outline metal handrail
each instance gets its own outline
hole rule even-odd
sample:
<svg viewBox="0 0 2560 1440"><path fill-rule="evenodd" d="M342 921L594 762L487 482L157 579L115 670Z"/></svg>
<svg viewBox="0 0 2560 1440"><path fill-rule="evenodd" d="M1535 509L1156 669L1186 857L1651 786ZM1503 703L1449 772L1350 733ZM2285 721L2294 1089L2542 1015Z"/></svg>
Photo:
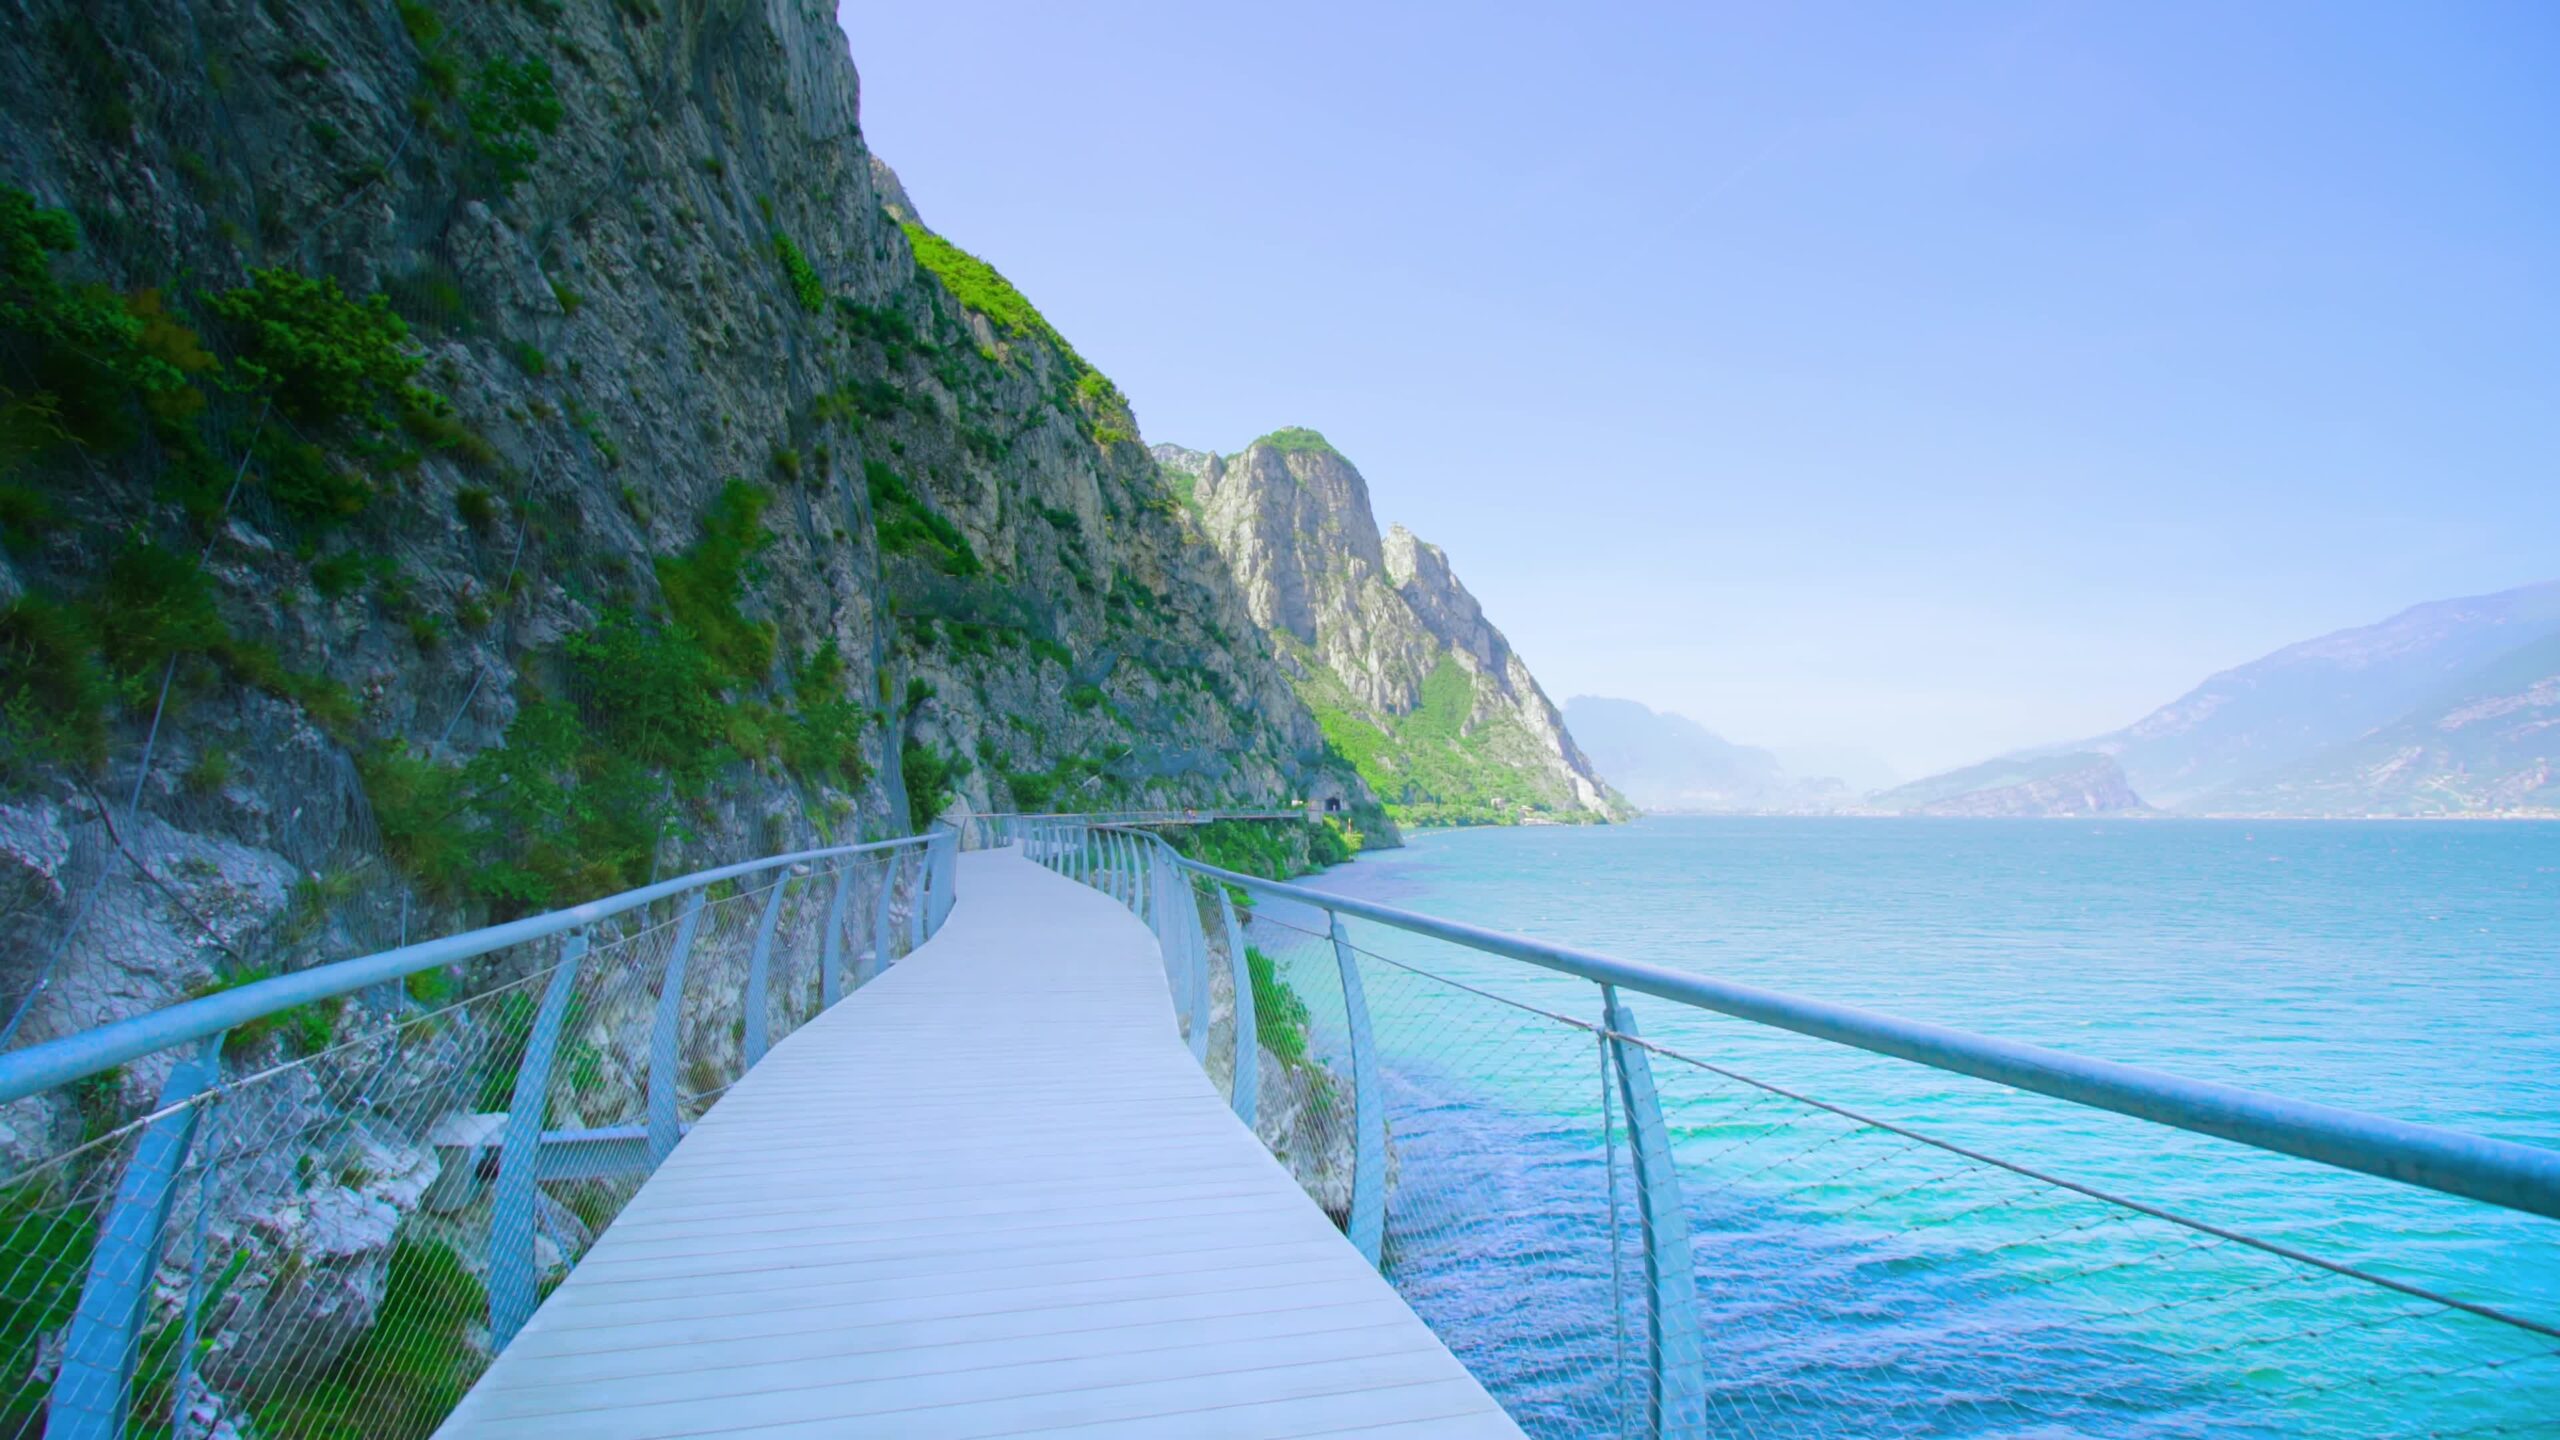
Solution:
<svg viewBox="0 0 2560 1440"><path fill-rule="evenodd" d="M1177 856L1181 868L1217 881L1559 972L1910 1062L2331 1166L2560 1220L2560 1151L2272 1095L1753 987L1644 962L1632 961L1212 867Z"/></svg>
<svg viewBox="0 0 2560 1440"><path fill-rule="evenodd" d="M933 846L937 837L929 834L801 851L705 870L556 911L262 980L0 1055L0 1104L45 1091L152 1053L198 1041L296 1006L353 993L413 974L582 927L712 883L786 867L876 851Z"/></svg>

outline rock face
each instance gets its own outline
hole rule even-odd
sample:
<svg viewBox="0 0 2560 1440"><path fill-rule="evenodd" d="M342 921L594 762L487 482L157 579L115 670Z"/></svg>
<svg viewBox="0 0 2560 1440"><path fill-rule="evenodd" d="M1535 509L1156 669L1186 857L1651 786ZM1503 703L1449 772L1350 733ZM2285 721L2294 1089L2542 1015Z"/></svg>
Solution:
<svg viewBox="0 0 2560 1440"><path fill-rule="evenodd" d="M1629 813L1605 785L1526 666L1455 575L1444 552L1399 527L1380 534L1362 474L1315 431L1290 428L1265 437L1230 457L1159 444L1153 454L1169 475L1190 483L1190 504L1207 536L1225 558L1254 622L1269 634L1330 741L1397 818L1437 823L1609 819Z"/></svg>
<svg viewBox="0 0 2560 1440"><path fill-rule="evenodd" d="M1138 436L1128 402L994 269L928 229L862 138L856 72L831 9L783 0L494 5L175 0L133 8L22 0L0 46L0 1020L13 1047L120 1019L204 990L779 850L913 831L957 802L973 810L1259 805L1319 792L1372 804L1305 704L1231 574ZM351 1336L374 1322L424 1140L447 1109L482 1110L457 1058L355 1156L305 1140L272 1145L214 1223L257 1267L226 1301L225 1344L279 1328ZM167 1056L0 1113L0 1153L52 1156L150 1102ZM311 1029L259 1039L229 1063L303 1077L314 1052L438 1004L395 988ZM684 1034L685 1063L725 1074L734 1017L707 1013ZM366 1105L322 1086L286 1134L341 1134Z"/></svg>
<svg viewBox="0 0 2560 1440"><path fill-rule="evenodd" d="M1 339L8 414L113 412L7 444L0 580L0 885L0 1007L30 1003L19 1044L167 1003L214 972L295 963L823 838L908 832L958 798L977 810L1273 801L1347 784L1217 553L1187 527L1122 398L998 273L929 232L861 136L856 73L831 13L801 4L288 7L210 0L110 14L39 0L14 14L0 64L0 186L17 197ZM315 361L317 302L229 311L284 283L324 283L395 328L380 352L399 374L340 387ZM138 377L67 399L50 314L94 293ZM567 790L644 751L628 826L524 808L518 781ZM138 637L124 605L134 589L186 621ZM282 934L288 891L328 902ZM568 717L537 754L526 717ZM62 245L42 240L45 208L62 211Z"/></svg>
<svg viewBox="0 0 2560 1440"><path fill-rule="evenodd" d="M2090 751L2026 760L2004 759L1952 772L1881 793L1870 802L1885 810L1911 815L1990 818L2095 816L2144 813L2149 809L2111 758Z"/></svg>
<svg viewBox="0 0 2560 1440"><path fill-rule="evenodd" d="M1791 774L1777 756L1768 750L1734 743L1684 716L1657 711L1632 700L1577 695L1565 702L1564 718L1595 764L1630 801L1645 811L1660 813L1829 813L1855 803L1848 786L1836 778L1802 778Z"/></svg>

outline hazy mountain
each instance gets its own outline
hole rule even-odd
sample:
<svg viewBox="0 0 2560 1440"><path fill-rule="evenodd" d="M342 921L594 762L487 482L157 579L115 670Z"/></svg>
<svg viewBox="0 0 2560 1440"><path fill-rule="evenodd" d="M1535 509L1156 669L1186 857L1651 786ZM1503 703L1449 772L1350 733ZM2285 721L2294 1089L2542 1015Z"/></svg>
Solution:
<svg viewBox="0 0 2560 1440"><path fill-rule="evenodd" d="M2148 808L2127 783L2125 775L2112 758L2089 750L2046 755L2006 757L1928 778L1869 797L1870 806L1905 814L1988 817L2106 815L2142 812Z"/></svg>
<svg viewBox="0 0 2560 1440"><path fill-rule="evenodd" d="M2340 631L2291 646L2220 674L2123 730L2069 747L2114 756L2135 792L2164 809L2191 809L2214 792L2297 765L2330 746L2364 737L2459 687L2476 671L2532 640L2560 631L2560 581L2415 606L2377 624Z"/></svg>
<svg viewBox="0 0 2560 1440"><path fill-rule="evenodd" d="M2560 630L2507 652L2401 718L2360 738L2325 748L2309 759L2206 795L2194 808L2229 814L2433 815L2560 811Z"/></svg>
<svg viewBox="0 0 2560 1440"><path fill-rule="evenodd" d="M1578 695L1565 702L1566 724L1598 769L1620 793L1645 811L1680 813L1825 810L1838 808L1850 802L1851 790L1836 778L1800 779L1792 775L1772 751L1733 743L1685 716L1653 710L1637 701Z"/></svg>
<svg viewBox="0 0 2560 1440"><path fill-rule="evenodd" d="M2033 813L2087 813L2152 805L2185 812L2287 815L2463 814L2560 809L2553 776L2560 763L2560 581L2420 605L2379 622L2306 640L2217 675L2132 725L2094 739L2027 752L1940 775L1873 797L1884 808L1910 811L1962 805L1970 813L2031 813L2010 807L2033 803L2060 807ZM2091 767L2096 759L2110 760L2112 775Z"/></svg>

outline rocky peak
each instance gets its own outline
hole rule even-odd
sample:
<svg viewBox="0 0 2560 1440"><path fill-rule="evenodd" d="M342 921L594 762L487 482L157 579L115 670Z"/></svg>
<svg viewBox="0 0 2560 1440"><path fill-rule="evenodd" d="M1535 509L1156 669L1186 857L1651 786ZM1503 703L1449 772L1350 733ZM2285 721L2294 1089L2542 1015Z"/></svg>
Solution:
<svg viewBox="0 0 2560 1440"><path fill-rule="evenodd" d="M1504 819L1541 806L1557 813L1608 814L1614 803L1527 667L1456 576L1445 553L1399 526L1380 534L1362 472L1313 429L1293 428L1272 432L1231 457L1162 444L1152 452L1160 466L1191 476L1205 532L1228 561L1253 617L1302 668L1300 687L1320 716L1363 728L1334 738L1346 754L1377 753L1371 735L1394 736L1413 721L1436 748L1464 752L1459 759L1410 757L1412 770L1442 777L1431 783L1392 773L1392 758L1365 772L1381 794L1405 793L1407 806L1473 808L1499 792L1511 806ZM1513 771L1506 783L1478 789L1464 800L1434 792L1432 784L1486 777L1491 766Z"/></svg>
<svg viewBox="0 0 2560 1440"><path fill-rule="evenodd" d="M870 178L880 206L894 220L902 224L923 224L922 220L894 170L877 155L869 156Z"/></svg>
<svg viewBox="0 0 2560 1440"><path fill-rule="evenodd" d="M1257 625L1311 648L1370 704L1398 713L1413 709L1427 665L1427 639L1388 603L1393 595L1364 477L1330 445L1287 445L1265 437L1234 457L1212 457L1201 472L1195 496L1207 534L1230 564Z"/></svg>

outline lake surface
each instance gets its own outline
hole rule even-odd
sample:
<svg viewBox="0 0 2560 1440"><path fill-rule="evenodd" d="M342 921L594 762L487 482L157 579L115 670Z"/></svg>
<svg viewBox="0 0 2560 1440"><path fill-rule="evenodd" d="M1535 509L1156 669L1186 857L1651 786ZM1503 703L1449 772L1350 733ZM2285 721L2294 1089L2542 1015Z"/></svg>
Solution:
<svg viewBox="0 0 2560 1440"><path fill-rule="evenodd" d="M1632 996L1663 1098L1694 1244L1710 1423L1720 1432L1777 1435L2560 1435L2560 1337L2438 1304L2452 1298L2546 1325L2560 1320L2560 1226L2108 1116ZM1736 981L2316 1101L2560 1148L2560 824L1662 819L1614 828L1435 831L1317 878L1319 888ZM1605 1098L1590 984L1351 922L1383 1055L1398 1169L1390 1210L1389 1269L1413 1301L1534 1431L1601 1434L1643 1399L1642 1226L1615 1098ZM1309 1004L1317 1046L1344 1072L1339 971L1307 912L1267 906L1253 936ZM2417 1296L2247 1246L2238 1234L2420 1288ZM2120 1197L2214 1229L2192 1228L2115 1203Z"/></svg>

